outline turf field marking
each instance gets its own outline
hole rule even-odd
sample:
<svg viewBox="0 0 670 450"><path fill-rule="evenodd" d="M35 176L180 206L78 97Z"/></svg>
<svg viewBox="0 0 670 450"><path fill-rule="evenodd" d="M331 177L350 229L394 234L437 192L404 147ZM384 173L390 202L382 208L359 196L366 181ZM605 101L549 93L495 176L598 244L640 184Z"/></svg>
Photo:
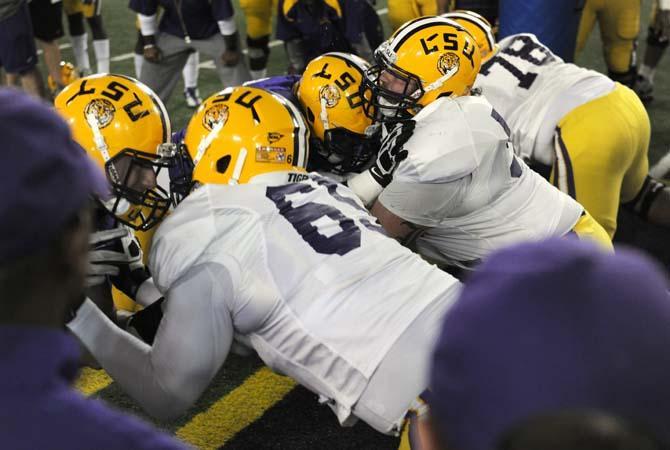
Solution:
<svg viewBox="0 0 670 450"><path fill-rule="evenodd" d="M87 396L89 396L94 394L109 386L113 381L109 375L103 370L99 370L88 368L83 368L80 373L79 377L75 383L75 388Z"/></svg>
<svg viewBox="0 0 670 450"><path fill-rule="evenodd" d="M117 62L127 60L133 58L134 52L130 52L109 58L111 62ZM198 66L201 68L212 69L215 67L212 60L203 62ZM272 48L282 45L283 41L278 40L274 40L270 42L269 47ZM376 11L379 16L386 15L388 12L388 8L382 8ZM242 53L247 54L247 49L244 49Z"/></svg>
<svg viewBox="0 0 670 450"><path fill-rule="evenodd" d="M262 367L236 388L213 404L205 411L194 416L191 421L179 429L176 434L180 439L200 449L218 449L243 429L260 418L264 412L280 400L296 386L295 382L289 378L274 373L266 367Z"/></svg>

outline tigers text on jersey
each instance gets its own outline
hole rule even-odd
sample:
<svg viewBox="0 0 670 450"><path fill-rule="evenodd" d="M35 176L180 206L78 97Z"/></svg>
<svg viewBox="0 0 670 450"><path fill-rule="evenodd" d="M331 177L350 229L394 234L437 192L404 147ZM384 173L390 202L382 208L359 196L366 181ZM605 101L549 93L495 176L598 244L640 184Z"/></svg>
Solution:
<svg viewBox="0 0 670 450"><path fill-rule="evenodd" d="M534 160L550 166L554 160L553 133L556 125L563 116L576 107L612 91L615 87L614 82L602 74L565 62L540 43L534 35L523 33L509 36L499 42L499 50L496 55L483 65L475 82L475 88L481 89L482 93L509 125L516 152L527 160Z"/></svg>
<svg viewBox="0 0 670 450"><path fill-rule="evenodd" d="M397 216L424 229L415 242L416 250L423 256L435 261L448 264L478 260L497 248L524 240L535 240L553 236L561 236L570 231L579 218L583 208L578 203L549 184L514 155L506 123L483 97L466 96L453 99L441 97L415 116L416 124L414 133L405 146L409 156L398 165L393 180L378 197L383 206Z"/></svg>
<svg viewBox="0 0 670 450"><path fill-rule="evenodd" d="M208 185L199 187L165 220L156 233L150 255L150 266L158 288L165 293L193 267L204 265L223 267L231 281L233 295L225 300L237 335L252 346L268 366L295 379L313 391L334 400L338 418L344 423L385 355L403 332L426 307L437 301L452 303L459 285L455 279L424 261L386 235L350 189L315 174L282 172L255 177L254 183L236 186ZM430 353L430 349L416 348L418 352ZM396 382L404 383L401 375Z"/></svg>

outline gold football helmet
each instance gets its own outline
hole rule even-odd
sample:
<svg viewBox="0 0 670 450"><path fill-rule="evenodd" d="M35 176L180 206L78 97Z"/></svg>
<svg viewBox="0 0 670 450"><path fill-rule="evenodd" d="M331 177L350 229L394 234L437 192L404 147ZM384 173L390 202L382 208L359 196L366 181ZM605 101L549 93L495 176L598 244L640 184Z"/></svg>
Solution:
<svg viewBox="0 0 670 450"><path fill-rule="evenodd" d="M122 75L97 74L80 79L69 85L57 96L54 102L57 110L69 124L75 139L106 173L111 187L110 197L99 199L107 211L123 223L137 230L147 230L159 222L171 206L169 194L157 184L156 177L159 169L170 166L175 147L170 143L171 135L170 121L163 103L148 87L136 80Z"/></svg>
<svg viewBox="0 0 670 450"><path fill-rule="evenodd" d="M278 171L303 170L307 166L309 129L296 106L279 96L263 89L251 87L231 87L216 93L204 101L190 120L185 133L184 144L193 164L192 183L209 184L239 184L248 182L257 175Z"/></svg>
<svg viewBox="0 0 670 450"><path fill-rule="evenodd" d="M480 69L481 59L475 40L467 30L454 21L436 16L426 16L406 23L375 50L376 65L367 72L363 96L367 98L369 91L372 95L368 107L368 115L374 115L377 107L384 117L395 119L415 114L421 109L441 96L454 97L468 94Z"/></svg>
<svg viewBox="0 0 670 450"><path fill-rule="evenodd" d="M333 52L325 54L311 61L307 66L297 86L296 94L312 131L310 169L330 171L341 174L360 171L379 149L378 128L364 110L364 100L361 93L361 87L366 71L371 67L366 61L357 56L350 54Z"/></svg>
<svg viewBox="0 0 670 450"><path fill-rule="evenodd" d="M452 20L462 26L474 37L480 52L482 65L497 53L498 47L495 38L493 28L489 21L479 14L472 11L464 10L456 10L440 16Z"/></svg>

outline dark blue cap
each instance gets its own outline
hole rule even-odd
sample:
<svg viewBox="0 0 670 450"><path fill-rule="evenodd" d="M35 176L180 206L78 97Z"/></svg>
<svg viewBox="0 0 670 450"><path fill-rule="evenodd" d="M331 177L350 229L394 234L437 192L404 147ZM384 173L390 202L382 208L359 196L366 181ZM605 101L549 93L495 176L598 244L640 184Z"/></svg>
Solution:
<svg viewBox="0 0 670 450"><path fill-rule="evenodd" d="M568 239L558 239L544 242L518 245L492 255L468 281L453 308L447 313L435 351L431 373L432 407L437 425L449 448L461 450L492 450L503 431L536 414L579 409L600 410L642 425L660 439L670 442L670 298L667 278L645 257L632 251L619 250L616 255L603 253L590 244Z"/></svg>
<svg viewBox="0 0 670 450"><path fill-rule="evenodd" d="M50 243L64 227L67 220L83 207L92 194L104 194L109 188L103 173L72 138L67 124L46 104L14 89L0 89L0 183L2 194L0 211L0 266L9 263L14 259L29 255L42 249Z"/></svg>

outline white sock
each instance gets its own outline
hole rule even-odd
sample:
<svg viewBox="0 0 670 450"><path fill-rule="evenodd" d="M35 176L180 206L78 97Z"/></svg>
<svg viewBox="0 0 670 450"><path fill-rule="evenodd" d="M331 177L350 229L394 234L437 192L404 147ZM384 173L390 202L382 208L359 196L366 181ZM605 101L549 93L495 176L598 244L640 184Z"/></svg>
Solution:
<svg viewBox="0 0 670 450"><path fill-rule="evenodd" d="M103 39L101 40L93 40L94 53L95 53L97 65L97 69L98 73L109 73L110 69L110 43L109 39Z"/></svg>
<svg viewBox="0 0 670 450"><path fill-rule="evenodd" d="M640 68L639 73L642 76L648 79L651 84L653 84L654 76L657 68L653 68L647 65L643 64Z"/></svg>
<svg viewBox="0 0 670 450"><path fill-rule="evenodd" d="M134 59L135 77L139 80L141 75L141 71L144 59L143 55L134 54Z"/></svg>
<svg viewBox="0 0 670 450"><path fill-rule="evenodd" d="M87 50L88 50L87 43L88 45L87 36L87 32L81 35L71 36L71 40L75 61L77 67L80 72L85 71L88 73L90 72L90 62Z"/></svg>
<svg viewBox="0 0 670 450"><path fill-rule="evenodd" d="M185 65L182 72L184 83L184 88L197 88L198 84L198 75L199 71L198 67L199 63L199 52L193 52L189 56Z"/></svg>
<svg viewBox="0 0 670 450"><path fill-rule="evenodd" d="M262 69L260 70L250 70L251 79L254 80L263 79L261 78L266 78L267 74L267 69Z"/></svg>

